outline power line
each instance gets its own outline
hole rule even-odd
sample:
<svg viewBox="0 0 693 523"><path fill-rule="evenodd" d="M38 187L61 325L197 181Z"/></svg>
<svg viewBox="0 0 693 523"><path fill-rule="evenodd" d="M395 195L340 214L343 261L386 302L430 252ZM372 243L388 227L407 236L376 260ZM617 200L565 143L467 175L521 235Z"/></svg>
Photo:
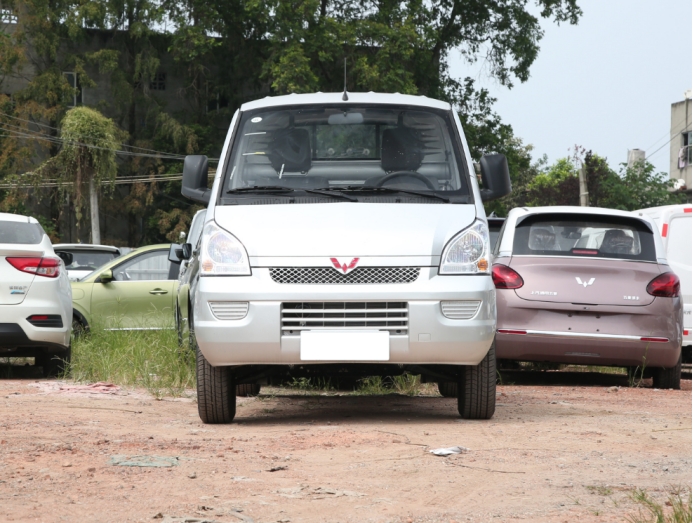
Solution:
<svg viewBox="0 0 693 523"><path fill-rule="evenodd" d="M656 150L650 154L644 159L647 160L650 158L660 150L672 142L678 135L679 134L676 134L673 136L665 143ZM685 128L680 131L681 132L685 131L692 126L691 125L690 122Z"/></svg>
<svg viewBox="0 0 693 523"><path fill-rule="evenodd" d="M127 185L137 183L150 183L162 181L177 181L182 180L182 173L175 173L168 175L157 175L150 177L123 177L112 180L104 180L100 181L100 185ZM49 180L36 185L25 183L20 183L14 184L10 183L0 184L0 189L15 188L19 189L22 188L41 188L67 186L73 185L74 182L64 181L66 182L60 182L53 180Z"/></svg>
<svg viewBox="0 0 693 523"><path fill-rule="evenodd" d="M670 130L659 138L652 144L646 148L644 149L647 150L656 145L661 140L667 136L670 136L671 130ZM686 122L687 116L683 116L685 117L677 124L673 127L677 127Z"/></svg>

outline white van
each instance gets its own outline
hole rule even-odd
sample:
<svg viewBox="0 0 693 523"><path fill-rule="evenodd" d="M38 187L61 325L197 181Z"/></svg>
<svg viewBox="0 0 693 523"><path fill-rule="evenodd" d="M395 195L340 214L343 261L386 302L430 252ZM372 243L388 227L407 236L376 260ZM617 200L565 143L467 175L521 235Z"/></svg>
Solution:
<svg viewBox="0 0 693 523"><path fill-rule="evenodd" d="M450 104L420 96L347 92L292 95L263 99L244 104L232 120L211 190L207 182L208 164L205 155L185 158L182 195L209 204L199 245L188 247L190 279L188 319L197 356L198 405L201 419L208 423L228 423L235 415L235 384L259 382L277 376L293 377L394 375L409 372L433 381L458 383L458 411L465 418L491 418L495 408L495 352L493 346L496 324L495 290L491 275L488 225L482 202L510 193L507 161L503 155L488 155L480 160L484 189L480 191L460 121Z"/></svg>
<svg viewBox="0 0 693 523"><path fill-rule="evenodd" d="M682 362L686 364L691 364L691 353L693 324L691 320L692 308L691 304L693 281L691 273L692 257L692 234L691 219L693 207L691 204L680 204L643 209L635 212L645 214L654 220L658 227L665 248L667 259L671 268L679 278L681 283L681 295L683 299L684 309L683 345Z"/></svg>

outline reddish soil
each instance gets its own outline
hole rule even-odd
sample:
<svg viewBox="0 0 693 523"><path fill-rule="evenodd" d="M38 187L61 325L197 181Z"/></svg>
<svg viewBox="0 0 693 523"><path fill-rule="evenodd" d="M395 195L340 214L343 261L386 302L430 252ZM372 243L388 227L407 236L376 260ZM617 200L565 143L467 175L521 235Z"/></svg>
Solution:
<svg viewBox="0 0 693 523"><path fill-rule="evenodd" d="M639 508L630 497L634 489L644 489L662 504L676 490L687 496L691 486L691 381L685 381L681 391L626 388L610 384L583 387L574 383L499 385L496 414L491 421L463 421L457 415L456 400L439 397L306 395L284 389L265 389L259 398L239 398L236 422L225 426L202 425L193 399L155 400L142 391L97 387L98 391L60 390L60 383L25 379L0 380L0 521L107 522L144 521L168 523L188 521L249 522L489 522L521 520L536 522L622 522ZM139 459L132 456L164 457L165 468L112 465L113 459ZM447 457L434 456L428 450L453 446L468 447L468 452Z"/></svg>

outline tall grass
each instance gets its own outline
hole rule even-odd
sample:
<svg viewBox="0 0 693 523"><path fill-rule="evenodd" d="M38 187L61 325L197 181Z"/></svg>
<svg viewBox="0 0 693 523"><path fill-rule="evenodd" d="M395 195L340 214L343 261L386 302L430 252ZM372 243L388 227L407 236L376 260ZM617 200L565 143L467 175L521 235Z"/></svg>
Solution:
<svg viewBox="0 0 693 523"><path fill-rule="evenodd" d="M683 492L679 491L672 493L669 497L664 506L654 500L643 490L637 489L632 494L632 499L641 506L637 515L632 515L627 517L627 521L631 523L691 523L692 520L691 501L692 500L690 490L687 497L682 496Z"/></svg>
<svg viewBox="0 0 693 523"><path fill-rule="evenodd" d="M176 330L106 330L98 326L92 326L89 332L72 340L72 359L69 372L69 376L78 381L94 382L105 381L120 385L144 387L156 397L171 396L181 396L186 389L195 388L195 356L188 348L179 348Z"/></svg>

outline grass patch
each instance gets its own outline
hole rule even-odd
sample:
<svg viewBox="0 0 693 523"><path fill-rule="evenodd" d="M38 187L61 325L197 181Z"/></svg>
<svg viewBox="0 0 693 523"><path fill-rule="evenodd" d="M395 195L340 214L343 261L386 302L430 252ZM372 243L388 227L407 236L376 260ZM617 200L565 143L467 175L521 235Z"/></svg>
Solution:
<svg viewBox="0 0 693 523"><path fill-rule="evenodd" d="M626 518L631 523L691 523L692 519L691 504L692 499L690 491L686 500L680 490L670 494L667 500L663 505L654 500L643 490L637 489L631 495L633 500L640 505L637 515L631 515Z"/></svg>
<svg viewBox="0 0 693 523"><path fill-rule="evenodd" d="M109 331L92 325L90 332L72 340L72 360L69 372L69 376L77 381L93 382L104 381L120 385L143 387L156 397L171 396L181 396L186 389L195 388L195 355L188 349L179 349L176 330L123 331Z"/></svg>

